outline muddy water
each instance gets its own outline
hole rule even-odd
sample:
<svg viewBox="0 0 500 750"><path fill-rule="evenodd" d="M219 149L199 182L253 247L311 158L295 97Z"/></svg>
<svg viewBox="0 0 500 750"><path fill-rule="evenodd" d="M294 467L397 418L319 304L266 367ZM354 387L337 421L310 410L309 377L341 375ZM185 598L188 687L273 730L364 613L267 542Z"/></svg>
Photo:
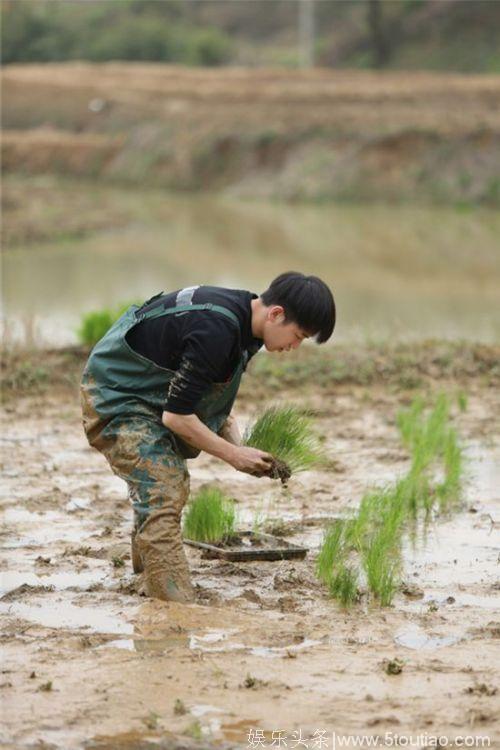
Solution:
<svg viewBox="0 0 500 750"><path fill-rule="evenodd" d="M500 311L497 300L500 277L500 263L497 247L500 225L498 214L487 209L425 208L403 206L331 204L310 206L249 203L224 198L176 197L144 191L136 196L144 210L140 220L132 219L122 227L98 230L85 237L34 244L3 253L3 295L9 335L14 338L28 334L35 342L59 345L74 342L82 312L148 297L162 289L171 290L197 282L262 290L272 277L285 270L295 269L320 275L332 286L338 302L339 316L336 340L354 340L420 337L466 338L493 342L500 334Z"/></svg>
<svg viewBox="0 0 500 750"><path fill-rule="evenodd" d="M468 475L464 511L435 523L417 545L406 548L405 585L391 608L382 610L364 603L347 613L330 600L314 576L314 558L327 520L352 509L375 478L386 482L408 468L391 417L398 407L393 393L339 388L334 398L335 416L329 416L324 401L319 427L327 437L327 451L337 459L336 471L315 471L293 478L287 491L271 480L246 477L206 455L190 463L194 492L203 482L216 480L239 501L243 527L263 518L283 519L289 526L288 540L311 548L305 561L234 563L204 559L196 549L187 548L198 603L185 605L148 600L140 596L140 579L131 572L128 542L131 518L122 481L110 475L104 459L85 445L76 406L61 405L56 396L14 403L5 420L6 470L2 493L2 596L0 603L3 643L0 695L4 711L1 741L6 748L109 748L181 747L187 736L204 738L199 746L248 747L248 731L261 728L270 747L273 732L282 731L291 739L324 731L332 748L332 733L383 735L388 731L414 736L424 732L446 736L485 735L499 741L500 695L496 668L500 622L498 571L500 445L491 414L498 413L499 399L492 391L470 393L468 412L457 416L457 425L468 446ZM400 675L386 675L385 661L398 657L404 664ZM248 416L240 404L242 422Z"/></svg>

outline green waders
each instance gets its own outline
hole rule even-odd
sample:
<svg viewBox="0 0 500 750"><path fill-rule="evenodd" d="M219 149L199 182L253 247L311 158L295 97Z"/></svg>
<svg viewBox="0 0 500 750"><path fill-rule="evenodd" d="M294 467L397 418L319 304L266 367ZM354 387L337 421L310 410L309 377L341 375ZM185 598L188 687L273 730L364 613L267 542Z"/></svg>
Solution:
<svg viewBox="0 0 500 750"><path fill-rule="evenodd" d="M190 602L193 598L188 565L183 548L180 524L182 510L189 496L189 476L185 458L193 458L201 452L189 446L162 424L162 415L169 385L176 375L175 371L161 367L134 351L126 340L127 333L140 321L171 315L183 315L195 310L206 310L208 314L224 314L240 332L238 318L229 309L211 304L191 304L195 286L179 291L175 307L165 308L157 302L158 294L141 307L133 305L121 316L92 350L82 377L81 390L83 425L90 444L105 455L114 473L126 481L134 512L132 555L135 573L143 568L146 592L149 596ZM244 351L230 380L226 383L213 384L197 405L195 414L214 432L219 432L231 411L248 358L248 352Z"/></svg>

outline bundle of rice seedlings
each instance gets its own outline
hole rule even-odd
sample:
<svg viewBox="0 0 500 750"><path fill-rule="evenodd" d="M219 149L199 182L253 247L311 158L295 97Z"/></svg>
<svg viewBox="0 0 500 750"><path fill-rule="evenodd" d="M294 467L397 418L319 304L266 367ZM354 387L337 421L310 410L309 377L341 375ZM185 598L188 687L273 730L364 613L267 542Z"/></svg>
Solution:
<svg viewBox="0 0 500 750"><path fill-rule="evenodd" d="M261 413L245 432L243 440L244 444L270 453L275 458L271 471L272 478L280 478L283 484L290 478L291 474L309 469L322 459L322 453L318 439L313 432L311 419L303 412L292 406L273 406Z"/></svg>
<svg viewBox="0 0 500 750"><path fill-rule="evenodd" d="M224 542L235 534L236 515L234 502L228 498L216 487L207 487L201 489L195 497L188 505L185 513L183 525L183 534L185 538L195 541L211 543L217 543Z"/></svg>

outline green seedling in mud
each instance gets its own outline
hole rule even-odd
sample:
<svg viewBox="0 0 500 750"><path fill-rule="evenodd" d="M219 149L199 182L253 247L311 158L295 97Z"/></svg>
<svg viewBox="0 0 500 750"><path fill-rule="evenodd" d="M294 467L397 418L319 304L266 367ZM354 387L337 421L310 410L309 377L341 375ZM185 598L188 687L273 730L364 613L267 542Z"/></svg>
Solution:
<svg viewBox="0 0 500 750"><path fill-rule="evenodd" d="M412 462L410 472L401 484L400 491L408 513L415 519L422 510L427 518L439 498L439 510L444 511L460 499L460 489L463 470L462 453L455 430L449 426L449 401L445 395L441 393L427 419L424 418L424 407L421 399L414 401L409 409L398 414L397 420L404 443L411 450ZM433 490L430 471L437 461L444 463L445 480Z"/></svg>
<svg viewBox="0 0 500 750"><path fill-rule="evenodd" d="M459 391L457 394L457 404L459 409L462 413L466 412L468 405L468 400L467 396L463 391Z"/></svg>
<svg viewBox="0 0 500 750"><path fill-rule="evenodd" d="M252 533L257 534L262 533L263 529L263 525L265 521L265 517L261 512L256 512L253 517L252 526Z"/></svg>
<svg viewBox="0 0 500 750"><path fill-rule="evenodd" d="M352 521L338 519L326 531L316 563L316 572L319 579L326 583L332 596L337 599L345 606L353 604L358 598L358 575L357 571L350 561L352 553L355 549L354 525Z"/></svg>
<svg viewBox="0 0 500 750"><path fill-rule="evenodd" d="M383 607L389 605L393 595L399 584L398 574L401 567L401 540L404 517L404 507L397 489L376 492L366 497L365 504L368 507L364 510L366 519L370 519L370 523L360 514L362 521L355 525L358 548L369 588Z"/></svg>
<svg viewBox="0 0 500 750"><path fill-rule="evenodd" d="M362 570L369 589L382 606L388 606L401 582L403 538L407 533L414 540L422 517L424 534L428 519L436 509L444 513L459 502L463 469L462 451L455 430L449 426L449 401L443 393L437 398L434 408L426 415L425 402L420 398L415 399L409 408L397 414L397 423L404 443L411 452L411 465L408 474L391 486L364 494L357 513L353 518L338 521L327 530L317 559L316 570L319 579L326 583L332 596L346 606L357 599L358 581ZM435 469L442 467L445 479L435 484Z"/></svg>
<svg viewBox="0 0 500 750"><path fill-rule="evenodd" d="M280 478L283 483L294 473L306 470L318 463L323 458L319 440L313 432L311 419L303 412L293 406L273 406L261 413L245 432L243 441L245 445L268 452L274 457L275 461L272 472L273 478Z"/></svg>
<svg viewBox="0 0 500 750"><path fill-rule="evenodd" d="M216 487L207 487L200 490L196 496L188 505L184 519L183 528L183 534L185 538L198 542L217 543L223 542L235 534L236 515L234 502L228 498Z"/></svg>
<svg viewBox="0 0 500 750"><path fill-rule="evenodd" d="M445 511L451 506L459 504L461 500L461 487L463 472L463 460L462 451L458 443L456 432L450 429L446 437L443 448L445 475L444 481L437 488L437 492L439 499L441 511Z"/></svg>
<svg viewBox="0 0 500 750"><path fill-rule="evenodd" d="M340 601L343 606L347 607L351 605L359 599L358 584L358 573L354 568L347 565L342 565L333 575L329 582L329 590L331 595Z"/></svg>

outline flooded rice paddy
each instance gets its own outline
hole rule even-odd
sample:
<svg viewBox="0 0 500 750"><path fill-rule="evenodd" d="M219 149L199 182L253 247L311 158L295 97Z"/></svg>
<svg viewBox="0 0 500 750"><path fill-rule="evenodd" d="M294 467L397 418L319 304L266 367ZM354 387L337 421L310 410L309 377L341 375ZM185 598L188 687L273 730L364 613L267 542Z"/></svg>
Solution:
<svg viewBox="0 0 500 750"><path fill-rule="evenodd" d="M248 747L248 732L260 727L270 746L273 730L312 736L316 732L381 735L388 731L417 735L423 731L451 738L461 735L488 735L492 744L500 738L497 657L500 628L499 546L500 514L500 445L494 419L500 405L494 390L471 389L467 411L454 416L466 447L467 477L463 511L432 523L425 536L406 548L404 582L391 607L382 609L364 599L351 610L342 610L315 578L314 562L326 522L355 508L365 490L377 482L392 481L407 470L408 459L400 444L394 417L399 407L395 393L386 390L338 386L335 396L318 399L318 425L336 465L293 477L287 490L271 480L247 477L205 454L190 463L193 491L212 480L239 501L241 524L251 524L255 514L281 523L287 540L310 548L302 561L236 563L205 559L197 549L186 547L198 601L190 606L142 598L140 578L132 573L129 552L131 517L124 484L111 474L103 457L87 447L77 406L54 394L19 399L9 404L2 439L6 469L1 498L3 517L0 616L2 620L3 654L0 688L3 708L3 748L79 748ZM402 665L400 674L387 674L386 663L398 659ZM238 414L243 423L251 414L242 402Z"/></svg>
<svg viewBox="0 0 500 750"><path fill-rule="evenodd" d="M39 346L48 343L56 346L74 343L82 313L148 297L161 290L172 290L199 282L262 291L273 277L285 270L299 270L321 276L332 286L339 307L336 341L393 340L399 338L459 338L488 342L497 340L500 333L500 310L497 301L500 284L500 261L497 248L500 225L498 211L474 207L332 204L292 205L237 200L229 197L174 196L160 191L135 191L78 182L60 183L49 177L33 177L24 187L21 176L9 176L6 185L13 207L5 209L6 237L14 237L5 249L3 260L4 314L9 338L17 341L27 337ZM16 206L24 189L34 195L28 217ZM70 216L57 214L56 200L68 201Z"/></svg>

